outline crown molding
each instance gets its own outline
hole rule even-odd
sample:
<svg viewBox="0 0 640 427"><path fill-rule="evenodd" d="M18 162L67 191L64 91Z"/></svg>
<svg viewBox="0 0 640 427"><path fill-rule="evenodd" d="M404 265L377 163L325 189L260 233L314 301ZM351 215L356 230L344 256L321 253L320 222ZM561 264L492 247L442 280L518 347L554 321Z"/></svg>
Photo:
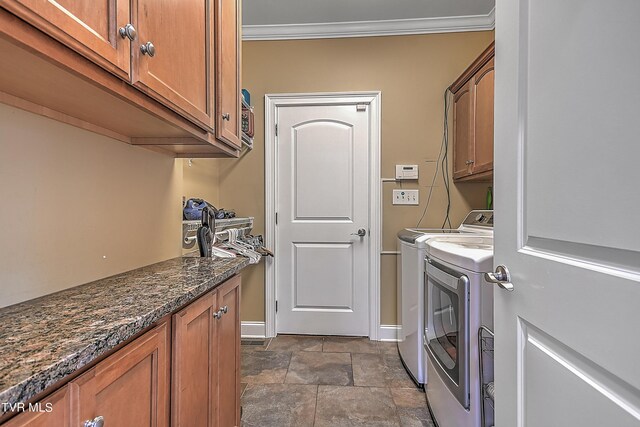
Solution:
<svg viewBox="0 0 640 427"><path fill-rule="evenodd" d="M460 32L493 30L495 26L495 7L488 14L482 15L428 18L421 18L390 20L320 23L269 25L243 25L243 40L248 41L257 40L281 40L359 37L386 36Z"/></svg>

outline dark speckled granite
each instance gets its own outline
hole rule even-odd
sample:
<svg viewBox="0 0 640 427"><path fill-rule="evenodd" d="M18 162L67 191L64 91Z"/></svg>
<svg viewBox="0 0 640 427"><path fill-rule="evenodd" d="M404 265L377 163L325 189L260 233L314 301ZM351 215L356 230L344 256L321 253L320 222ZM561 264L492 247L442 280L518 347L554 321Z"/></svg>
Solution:
<svg viewBox="0 0 640 427"><path fill-rule="evenodd" d="M176 310L198 296L213 288L248 265L248 259L243 257L228 259L213 258L183 257L162 262L4 308L0 309L0 402L26 402L38 394L140 332L164 316ZM0 403L0 416L5 412Z"/></svg>

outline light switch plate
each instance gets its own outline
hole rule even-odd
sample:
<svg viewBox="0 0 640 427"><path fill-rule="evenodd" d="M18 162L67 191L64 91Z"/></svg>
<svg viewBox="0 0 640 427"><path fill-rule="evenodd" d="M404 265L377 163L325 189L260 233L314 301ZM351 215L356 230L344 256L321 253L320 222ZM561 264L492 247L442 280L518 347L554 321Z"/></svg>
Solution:
<svg viewBox="0 0 640 427"><path fill-rule="evenodd" d="M393 198L392 205L419 205L419 190L415 189L413 190L397 189L393 189Z"/></svg>

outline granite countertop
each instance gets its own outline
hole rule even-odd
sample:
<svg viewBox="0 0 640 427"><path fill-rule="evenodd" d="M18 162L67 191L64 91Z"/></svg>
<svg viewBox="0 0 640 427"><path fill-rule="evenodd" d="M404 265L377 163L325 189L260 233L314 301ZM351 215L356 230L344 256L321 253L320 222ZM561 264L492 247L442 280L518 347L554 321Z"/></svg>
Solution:
<svg viewBox="0 0 640 427"><path fill-rule="evenodd" d="M227 259L217 258L181 257L169 260L0 309L0 417L5 413L2 403L26 402L40 393L142 331L166 315L175 311L200 295L213 288L248 265L249 259L241 257Z"/></svg>

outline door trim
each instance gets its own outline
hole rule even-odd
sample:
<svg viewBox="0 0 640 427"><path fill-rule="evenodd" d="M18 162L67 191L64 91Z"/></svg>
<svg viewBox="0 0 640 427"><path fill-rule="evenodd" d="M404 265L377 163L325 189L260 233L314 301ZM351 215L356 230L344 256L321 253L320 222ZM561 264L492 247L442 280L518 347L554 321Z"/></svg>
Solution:
<svg viewBox="0 0 640 427"><path fill-rule="evenodd" d="M380 159L381 91L363 92L315 93L265 94L265 245L272 249L277 257L276 237L277 233L275 221L276 197L276 141L275 128L277 116L277 108L281 106L290 106L346 104L366 104L371 118L370 123L369 161L370 187L369 209L370 215L369 254L369 334L370 340L378 340L378 333L380 325L380 261L381 239ZM276 267L274 259L266 258L265 263L265 332L267 337L276 337Z"/></svg>

